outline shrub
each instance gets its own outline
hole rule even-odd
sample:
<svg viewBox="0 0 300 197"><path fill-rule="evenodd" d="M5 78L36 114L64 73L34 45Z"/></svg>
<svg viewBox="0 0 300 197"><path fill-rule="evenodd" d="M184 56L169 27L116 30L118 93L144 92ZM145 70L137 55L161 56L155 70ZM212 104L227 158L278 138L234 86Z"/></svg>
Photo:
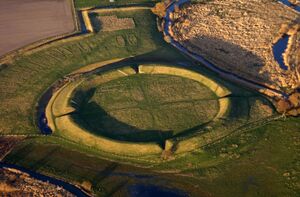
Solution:
<svg viewBox="0 0 300 197"><path fill-rule="evenodd" d="M154 14L161 18L163 18L166 14L166 4L162 2L158 3L150 10L154 13Z"/></svg>

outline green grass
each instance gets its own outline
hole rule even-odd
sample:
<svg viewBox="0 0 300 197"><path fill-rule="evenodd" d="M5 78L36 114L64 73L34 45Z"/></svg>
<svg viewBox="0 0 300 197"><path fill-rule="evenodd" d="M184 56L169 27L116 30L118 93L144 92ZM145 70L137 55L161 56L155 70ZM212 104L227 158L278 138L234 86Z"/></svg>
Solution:
<svg viewBox="0 0 300 197"><path fill-rule="evenodd" d="M144 4L155 5L153 4L160 1L158 0L116 0L113 2L109 2L109 0L75 0L75 7L78 8L92 7L101 6L118 6L134 4Z"/></svg>
<svg viewBox="0 0 300 197"><path fill-rule="evenodd" d="M128 182L122 187L117 190L115 194L127 192L125 187L135 182L148 184L150 183L163 184L167 181L169 186L184 190L193 196L197 196L201 193L227 197L228 196L296 196L300 192L299 181L299 173L300 167L298 159L300 134L299 129L300 125L299 118L290 118L284 121L275 121L265 126L228 139L214 145L207 147L204 151L196 151L178 159L169 161L150 168L157 171L169 171L169 173L155 174L150 170L108 161L95 157L98 153L88 149L85 150L81 147L52 137L42 138L34 138L28 139L21 143L5 158L5 162L13 163L21 166L57 177L80 183L85 180L92 182L94 191L98 191L98 195L102 196L108 193L122 181L127 180ZM114 173L137 174L154 176L157 178L150 180L135 179L127 176L110 176ZM85 155L89 152L89 156Z"/></svg>
<svg viewBox="0 0 300 197"><path fill-rule="evenodd" d="M139 56L135 59L143 60L147 60L143 54L149 53L148 58L162 60L171 57L182 58L175 50L165 44L160 33L155 30L155 19L151 12L147 10L125 12L121 15L133 17L136 23L135 29L105 33L101 33L78 40L55 45L29 55L19 57L0 72L0 132L3 134L39 133L34 124L34 116L36 102L42 93L55 81L65 75L81 67L91 63L117 58L135 56ZM118 47L117 40L118 35L126 38L134 35L138 41L134 44L127 43L122 47Z"/></svg>
<svg viewBox="0 0 300 197"><path fill-rule="evenodd" d="M299 171L300 167L299 162L300 145L299 141L300 137L300 131L299 133L300 123L299 118L291 118L284 120L274 121L267 125L232 137L207 147L202 151L196 151L176 160L161 164L157 168L161 170L179 171L183 174L191 174L198 179L193 182L201 188L204 188L215 196L245 196L249 197L256 196L297 196L300 191L299 179L300 177Z"/></svg>
<svg viewBox="0 0 300 197"><path fill-rule="evenodd" d="M75 183L80 183L87 180L93 184L93 191L99 196L120 196L126 194L128 186L136 183L155 184L182 189L194 196L296 196L300 194L299 176L300 166L299 162L300 148L300 118L287 118L286 120L274 121L264 126L252 127L252 123L259 120L263 121L273 113L269 102L265 99L230 83L224 82L207 70L199 68L201 72L226 85L233 92L231 96L234 101L230 110L223 119L217 121L205 128L200 128L203 137L195 139L199 143L208 144L209 140L221 134L232 134L222 140L177 157L173 160L165 161L157 164L149 163L150 157L144 160L138 157L130 159L102 152L89 147L73 143L60 137L51 136L28 138L13 149L3 162L13 163L21 166ZM177 62L187 60L174 49L163 42L161 35L155 29L155 18L149 11L144 11L118 12L117 16L133 17L137 26L135 29L105 33L101 33L78 40L56 45L26 56L20 56L0 71L0 134L35 134L39 133L33 122L36 103L41 94L57 79L87 64L114 58L135 56L126 62L133 65L138 61L162 61ZM135 178L133 175L146 175L156 177L148 180ZM119 47L118 42L120 35L125 41L125 46ZM134 98L138 98L138 93L134 92ZM121 173L123 176L112 176L115 174ZM248 130L243 130L248 123ZM101 158L108 158L113 161L105 160ZM138 165L146 168L133 167Z"/></svg>
<svg viewBox="0 0 300 197"><path fill-rule="evenodd" d="M80 119L81 126L94 133L110 137L121 140L136 141L156 141L161 140L162 135L168 138L181 132L208 122L215 116L218 111L218 101L216 96L211 90L201 83L185 78L168 75L156 75L141 74L137 75L133 75L108 82L97 86L91 99L85 101L85 102L79 110L79 115L73 115L74 119Z"/></svg>
<svg viewBox="0 0 300 197"><path fill-rule="evenodd" d="M5 158L5 162L11 163L51 176L68 181L74 184L80 185L84 181L90 181L93 185L92 190L99 196L110 196L114 195L119 196L126 196L128 186L138 183L151 184L159 185L163 187L177 188L177 189L198 194L204 192L199 188L194 188L189 182L191 182L191 178L173 180L174 176L166 174L165 175L159 174L150 170L131 165L123 164L112 161L105 160L99 157L99 153L91 150L87 149L82 153L82 148L77 145L69 143L60 139L49 136L48 138L42 137L29 138L21 143L12 151L10 155ZM122 183L123 183L123 187L117 187ZM139 176L146 178L138 178ZM164 184L168 181L168 185Z"/></svg>

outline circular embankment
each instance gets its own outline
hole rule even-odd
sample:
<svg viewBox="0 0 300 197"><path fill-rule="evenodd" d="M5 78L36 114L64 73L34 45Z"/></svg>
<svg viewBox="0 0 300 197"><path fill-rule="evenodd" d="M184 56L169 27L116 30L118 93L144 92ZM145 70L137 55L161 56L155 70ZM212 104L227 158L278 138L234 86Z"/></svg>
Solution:
<svg viewBox="0 0 300 197"><path fill-rule="evenodd" d="M175 154L190 151L202 146L204 142L194 137L203 133L196 133L200 129L224 116L230 106L230 98L226 97L231 93L228 89L211 79L197 72L183 68L173 66L148 64L135 67L124 67L104 72L95 72L83 75L78 79L68 82L53 95L46 108L46 116L48 125L56 135L93 148L97 150L116 155L135 156L160 155L164 151L169 151ZM216 134L216 138L221 137Z"/></svg>

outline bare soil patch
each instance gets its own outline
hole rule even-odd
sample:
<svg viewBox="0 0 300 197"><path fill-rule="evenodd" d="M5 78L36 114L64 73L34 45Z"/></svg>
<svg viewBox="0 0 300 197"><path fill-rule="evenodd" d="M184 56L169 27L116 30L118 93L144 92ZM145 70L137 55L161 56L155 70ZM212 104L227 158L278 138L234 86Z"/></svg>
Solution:
<svg viewBox="0 0 300 197"><path fill-rule="evenodd" d="M67 0L0 0L0 56L17 49L40 40L71 32L75 29L71 5L71 1Z"/></svg>

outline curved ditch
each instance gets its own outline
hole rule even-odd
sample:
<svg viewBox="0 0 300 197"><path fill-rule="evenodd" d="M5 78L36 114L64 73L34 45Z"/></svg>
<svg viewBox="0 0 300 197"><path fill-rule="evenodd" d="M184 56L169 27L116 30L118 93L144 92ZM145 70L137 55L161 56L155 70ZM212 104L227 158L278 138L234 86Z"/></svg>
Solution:
<svg viewBox="0 0 300 197"><path fill-rule="evenodd" d="M64 78L57 81L53 84L43 93L38 102L38 104L36 110L36 117L35 123L41 132L41 133L45 135L49 135L53 133L52 129L48 126L48 121L46 117L46 107L53 95L58 89L62 87L71 80L72 80L79 76L80 75L73 74L75 75L70 75Z"/></svg>

